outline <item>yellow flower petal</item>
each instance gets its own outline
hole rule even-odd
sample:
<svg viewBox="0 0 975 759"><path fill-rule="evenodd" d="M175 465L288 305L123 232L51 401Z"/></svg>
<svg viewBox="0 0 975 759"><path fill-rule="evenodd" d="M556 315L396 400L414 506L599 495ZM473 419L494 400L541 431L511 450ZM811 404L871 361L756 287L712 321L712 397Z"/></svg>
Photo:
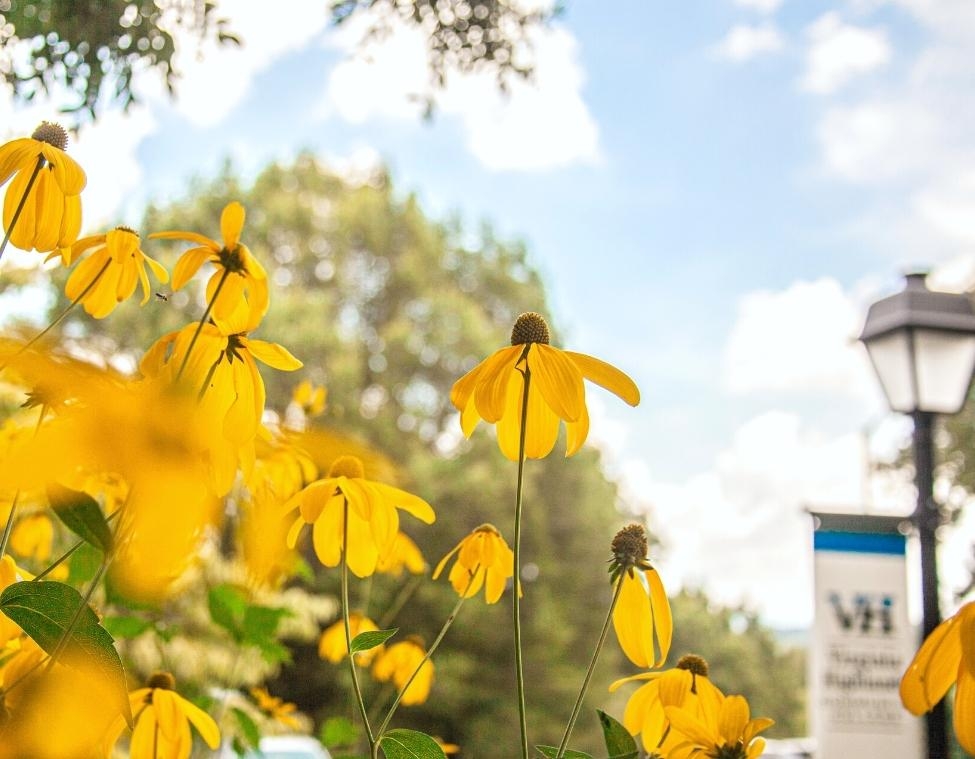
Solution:
<svg viewBox="0 0 975 759"><path fill-rule="evenodd" d="M906 709L915 715L919 715L931 709L945 694L957 676L962 653L960 634L960 615L956 615L941 623L926 639L912 661L902 678L900 685L900 694L902 702Z"/></svg>
<svg viewBox="0 0 975 759"><path fill-rule="evenodd" d="M225 206L221 215L221 233L224 243L224 247L232 251L238 246L242 229L245 221L245 208L238 202L234 201Z"/></svg>
<svg viewBox="0 0 975 759"><path fill-rule="evenodd" d="M512 376L518 358L523 350L523 346L512 346L498 350L485 361L485 367L475 390L475 401L478 414L488 423L496 423L504 416L511 413L510 394L511 388L516 388L519 394L523 389L520 372L516 377ZM520 400L516 407L520 409Z"/></svg>
<svg viewBox="0 0 975 759"><path fill-rule="evenodd" d="M565 351L582 373L585 378L610 391L632 406L638 405L640 401L640 393L635 383L626 374L606 362L588 355L569 351Z"/></svg>
<svg viewBox="0 0 975 759"><path fill-rule="evenodd" d="M532 383L537 386L545 402L561 419L571 422L576 421L580 416L585 404L583 378L579 369L565 353L548 345L539 343L532 346L528 353L528 366L531 373Z"/></svg>
<svg viewBox="0 0 975 759"><path fill-rule="evenodd" d="M260 340L246 339L246 345L249 351L256 359L273 368L285 371L293 371L299 369L303 366L302 362L296 358L285 348L277 344Z"/></svg>

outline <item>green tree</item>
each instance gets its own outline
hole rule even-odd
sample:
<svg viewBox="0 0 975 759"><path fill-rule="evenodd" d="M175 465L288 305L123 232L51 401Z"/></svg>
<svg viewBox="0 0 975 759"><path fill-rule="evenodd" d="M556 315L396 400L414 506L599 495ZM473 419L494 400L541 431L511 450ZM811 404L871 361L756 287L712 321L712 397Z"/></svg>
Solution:
<svg viewBox="0 0 975 759"><path fill-rule="evenodd" d="M395 462L401 485L428 498L439 517L431 528L403 522L433 565L475 526L491 521L511 539L516 467L500 455L490 429L478 429L470 441L463 440L448 394L453 382L480 359L506 344L517 313L527 310L546 311L544 287L523 246L498 239L486 224L473 236L459 222L439 223L427 218L414 196L398 194L382 170L361 184L350 184L304 153L291 165L270 165L249 186L241 183L228 168L211 182L196 182L186 199L147 210L142 232L181 228L217 237L220 211L229 200L240 200L249 212L242 239L266 266L272 284L271 309L255 336L284 344L306 363L301 374L329 387L328 425L385 453ZM616 486L603 475L599 451L588 447L570 460L557 454L527 464L523 584L530 737L533 743L558 743L610 601L611 589L606 571L612 534L621 526ZM466 756L514 756L518 745L509 591L492 607L479 598L468 601L436 656L437 683L428 704L399 711L396 724L414 726L462 745ZM776 717L787 732L801 683L786 666L789 658L770 653L771 637L752 618L740 636L729 632L729 611L710 612L704 598L689 610L677 599L675 655L691 649L712 660L717 682L754 700L756 711ZM70 319L63 332L133 365L156 337L200 318L204 274L197 283L144 306L124 303L110 319L96 323L81 314ZM318 718L351 713L346 669L319 662L312 646L294 650L295 666L283 669L275 688ZM631 671L611 637L603 654L571 746L594 753L601 751L596 706L622 715L622 697L606 694L610 681ZM390 624L430 642L457 598L444 577L435 583L426 581ZM379 618L408 580L379 577L353 587L353 603ZM270 405L281 409L298 377L266 371ZM172 265L181 247L146 241L147 252ZM336 593L338 572L319 569L314 584L321 592Z"/></svg>
<svg viewBox="0 0 975 759"><path fill-rule="evenodd" d="M199 40L214 38L220 43L247 44L232 29L232 20L218 14L215 0L7 0L0 4L0 75L19 101L31 101L38 93L66 89L72 101L63 104L64 111L94 119L105 106L114 102L127 108L136 101L132 79L145 69L160 72L171 95L176 93L179 74L173 59L179 44L195 37ZM431 88L444 88L449 71L490 70L503 91L513 76L526 78L532 73L530 30L550 20L555 10L523 10L503 0L414 0L394 4L372 0L322 0L336 25L355 17L367 17L370 23L360 45L370 45L386 36L394 22L416 27L426 33ZM428 116L433 110L434 94L424 95Z"/></svg>

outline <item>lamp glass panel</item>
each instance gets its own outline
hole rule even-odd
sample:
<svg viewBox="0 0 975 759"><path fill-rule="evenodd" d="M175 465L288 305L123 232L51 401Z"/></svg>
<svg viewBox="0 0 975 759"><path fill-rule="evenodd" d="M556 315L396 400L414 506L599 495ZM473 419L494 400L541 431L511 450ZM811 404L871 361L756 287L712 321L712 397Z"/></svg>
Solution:
<svg viewBox="0 0 975 759"><path fill-rule="evenodd" d="M951 414L959 412L965 401L975 365L975 336L962 333L920 329L915 331L915 351L918 379L919 409L926 411Z"/></svg>
<svg viewBox="0 0 975 759"><path fill-rule="evenodd" d="M877 375L890 407L895 411L907 413L916 410L913 386L910 343L906 329L884 335L872 338L866 342L867 349Z"/></svg>

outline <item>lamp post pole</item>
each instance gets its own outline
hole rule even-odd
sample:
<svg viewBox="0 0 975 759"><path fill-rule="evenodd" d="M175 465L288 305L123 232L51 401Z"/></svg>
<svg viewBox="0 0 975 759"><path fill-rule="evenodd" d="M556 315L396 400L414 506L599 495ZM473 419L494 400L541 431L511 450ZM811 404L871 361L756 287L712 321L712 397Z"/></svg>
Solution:
<svg viewBox="0 0 975 759"><path fill-rule="evenodd" d="M934 416L931 412L917 410L912 413L914 423L913 442L917 498L916 507L912 518L919 535L923 610L922 614L923 640L941 623L936 553L937 543L936 531L940 524L940 512L933 496L933 479L934 465L932 432ZM948 753L946 736L947 730L945 702L943 698L926 716L928 759L947 759Z"/></svg>

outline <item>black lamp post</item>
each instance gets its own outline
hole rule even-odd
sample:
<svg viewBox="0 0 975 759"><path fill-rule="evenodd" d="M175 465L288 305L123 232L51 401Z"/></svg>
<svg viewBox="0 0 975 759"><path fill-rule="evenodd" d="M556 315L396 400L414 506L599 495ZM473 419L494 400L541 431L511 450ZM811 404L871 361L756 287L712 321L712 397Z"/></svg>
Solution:
<svg viewBox="0 0 975 759"><path fill-rule="evenodd" d="M914 423L913 441L917 503L912 519L919 535L922 578L923 636L927 637L940 622L936 551L937 543L936 531L941 522L941 514L933 496L933 461L932 427L935 414L953 414L960 411L968 394L975 368L975 312L967 295L928 291L923 273L907 274L905 290L870 305L860 340L864 343L891 409L912 416ZM926 717L928 759L947 759L946 709L942 700Z"/></svg>

